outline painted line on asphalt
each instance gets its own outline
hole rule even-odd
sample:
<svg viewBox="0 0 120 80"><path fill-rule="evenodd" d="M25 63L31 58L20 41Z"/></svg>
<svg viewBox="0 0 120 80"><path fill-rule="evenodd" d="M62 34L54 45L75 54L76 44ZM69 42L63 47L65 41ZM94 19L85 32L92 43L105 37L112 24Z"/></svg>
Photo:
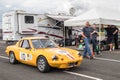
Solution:
<svg viewBox="0 0 120 80"><path fill-rule="evenodd" d="M86 75L73 72L67 71L63 71L63 72L74 75L83 77L94 80L104 80L100 78L99 78Z"/></svg>
<svg viewBox="0 0 120 80"><path fill-rule="evenodd" d="M105 58L101 58L95 57L95 59L107 61L116 62L120 63L120 60L110 59Z"/></svg>
<svg viewBox="0 0 120 80"><path fill-rule="evenodd" d="M105 58L101 58L95 57L95 59L107 61L115 62L119 62L120 64L120 60L110 59ZM4 56L0 56L0 58L9 59L9 58Z"/></svg>
<svg viewBox="0 0 120 80"><path fill-rule="evenodd" d="M6 59L10 59L9 58L4 56L0 56L0 58Z"/></svg>

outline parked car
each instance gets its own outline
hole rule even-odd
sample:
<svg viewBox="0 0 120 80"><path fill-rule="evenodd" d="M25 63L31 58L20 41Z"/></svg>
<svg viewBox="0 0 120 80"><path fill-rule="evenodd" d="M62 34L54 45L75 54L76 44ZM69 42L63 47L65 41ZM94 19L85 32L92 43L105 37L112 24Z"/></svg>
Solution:
<svg viewBox="0 0 120 80"><path fill-rule="evenodd" d="M24 64L35 66L41 71L39 72L46 72L50 71L51 67L56 68L69 68L73 67L78 66L81 64L83 58L82 57L79 51L67 48L60 47L56 45L53 41L47 38L43 37L26 37L28 38L23 38L20 40L14 45L9 46L7 47L5 52L6 52L9 57L9 61L11 64L15 64L19 62L23 63Z"/></svg>

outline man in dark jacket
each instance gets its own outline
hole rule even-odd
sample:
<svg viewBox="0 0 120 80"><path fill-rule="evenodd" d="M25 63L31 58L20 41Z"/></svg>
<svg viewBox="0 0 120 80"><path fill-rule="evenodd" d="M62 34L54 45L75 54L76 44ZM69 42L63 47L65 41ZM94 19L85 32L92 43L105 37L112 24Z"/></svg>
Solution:
<svg viewBox="0 0 120 80"><path fill-rule="evenodd" d="M114 29L113 36L114 34L114 39L115 49L118 49L118 34L119 30L116 26L112 25L113 31Z"/></svg>
<svg viewBox="0 0 120 80"><path fill-rule="evenodd" d="M107 33L107 42L109 45L110 49L108 50L112 51L113 49L114 37L113 32L114 34L114 30L113 30L111 25L108 25L107 29L106 27L105 29Z"/></svg>

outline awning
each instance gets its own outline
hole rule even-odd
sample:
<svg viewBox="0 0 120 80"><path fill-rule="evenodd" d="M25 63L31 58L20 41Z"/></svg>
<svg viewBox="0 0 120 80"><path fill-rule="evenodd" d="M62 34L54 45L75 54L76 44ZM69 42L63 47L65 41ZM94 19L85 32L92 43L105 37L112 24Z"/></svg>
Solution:
<svg viewBox="0 0 120 80"><path fill-rule="evenodd" d="M54 19L54 20L63 21L73 18L73 16L61 15L47 15L48 17Z"/></svg>
<svg viewBox="0 0 120 80"><path fill-rule="evenodd" d="M94 8L90 10L85 13L73 18L74 19L71 19L64 21L64 25L67 26L71 26L69 27L74 26L81 26L85 25L85 24L88 20L90 24L95 24L93 23L98 24L112 25L116 25L120 26L120 12L116 10L105 8Z"/></svg>

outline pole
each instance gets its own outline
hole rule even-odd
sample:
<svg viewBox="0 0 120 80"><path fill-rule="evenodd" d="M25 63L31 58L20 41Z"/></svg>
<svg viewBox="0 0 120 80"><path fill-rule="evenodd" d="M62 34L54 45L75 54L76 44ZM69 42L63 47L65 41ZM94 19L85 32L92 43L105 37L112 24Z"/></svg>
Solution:
<svg viewBox="0 0 120 80"><path fill-rule="evenodd" d="M48 32L46 32L47 37L49 33L59 22L60 21L56 22L53 26L49 26L52 27Z"/></svg>
<svg viewBox="0 0 120 80"><path fill-rule="evenodd" d="M63 32L64 30L63 38L64 36L64 47L65 47L65 25L63 29L64 29Z"/></svg>
<svg viewBox="0 0 120 80"><path fill-rule="evenodd" d="M101 20L100 18L99 27L99 49L98 47L100 53L100 49L101 45L100 46L101 37L100 32L101 34Z"/></svg>

